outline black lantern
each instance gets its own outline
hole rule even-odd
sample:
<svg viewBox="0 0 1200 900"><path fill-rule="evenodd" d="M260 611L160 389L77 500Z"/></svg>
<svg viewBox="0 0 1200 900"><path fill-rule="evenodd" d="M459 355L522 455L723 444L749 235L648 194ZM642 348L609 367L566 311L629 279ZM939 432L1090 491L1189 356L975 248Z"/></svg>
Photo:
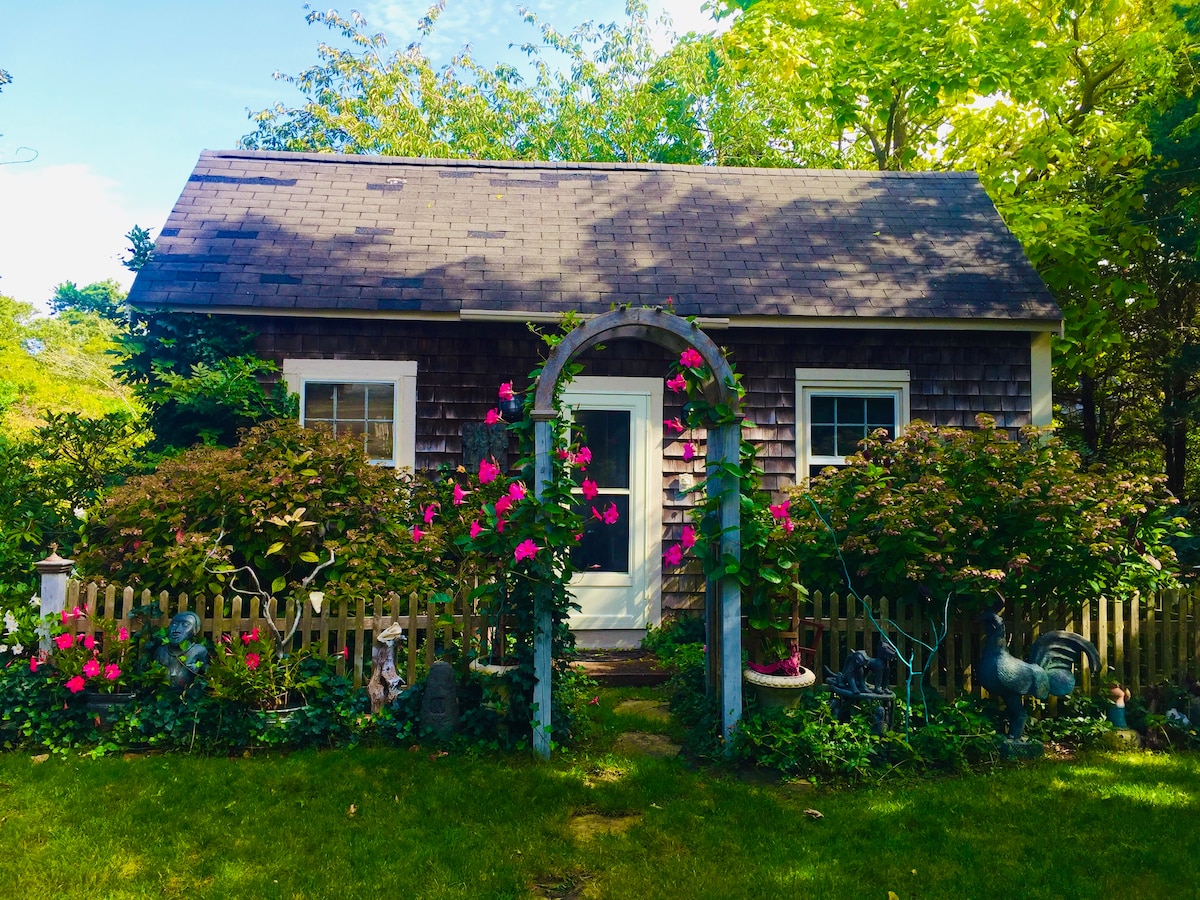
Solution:
<svg viewBox="0 0 1200 900"><path fill-rule="evenodd" d="M508 422L515 422L520 420L523 415L524 406L523 401L520 396L515 395L508 399L500 399L498 407L500 412L504 420Z"/></svg>

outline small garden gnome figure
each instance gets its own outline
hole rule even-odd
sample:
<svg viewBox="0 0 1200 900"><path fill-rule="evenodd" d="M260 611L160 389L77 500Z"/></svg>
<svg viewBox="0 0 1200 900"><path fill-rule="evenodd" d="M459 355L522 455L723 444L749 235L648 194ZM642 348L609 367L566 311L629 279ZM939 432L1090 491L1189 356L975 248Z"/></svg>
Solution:
<svg viewBox="0 0 1200 900"><path fill-rule="evenodd" d="M1130 696L1130 692L1117 682L1110 687L1111 706L1108 711L1108 718L1115 729L1127 729L1126 712L1126 703Z"/></svg>
<svg viewBox="0 0 1200 900"><path fill-rule="evenodd" d="M156 660L166 667L171 684L181 690L187 687L206 666L208 661L208 650L198 639L201 629L201 619L194 611L184 611L176 614L170 621L167 633L168 643L158 648Z"/></svg>

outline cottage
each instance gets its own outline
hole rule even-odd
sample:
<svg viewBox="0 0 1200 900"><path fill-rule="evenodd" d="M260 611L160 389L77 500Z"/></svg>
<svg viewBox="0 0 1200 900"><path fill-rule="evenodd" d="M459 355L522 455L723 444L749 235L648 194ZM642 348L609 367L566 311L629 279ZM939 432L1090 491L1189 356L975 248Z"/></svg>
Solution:
<svg viewBox="0 0 1200 900"><path fill-rule="evenodd" d="M900 431L915 417L940 425L970 425L978 412L991 413L1003 427L1050 423L1051 411L1050 338L1062 325L1058 308L973 174L747 169L637 164L491 162L231 151L203 153L160 235L154 260L137 276L129 301L142 308L236 316L256 333L259 353L276 362L301 401L301 417L363 435L365 450L382 465L432 467L505 450L482 424L502 381L523 389L544 348L527 323L551 323L569 309L591 316L621 305L667 306L698 321L743 374L750 439L760 443L767 487L778 490L844 458L870 428ZM699 573L663 574L662 547L680 529L704 453L685 460L696 437L663 428L678 412L678 400L663 386L669 355L657 345L625 340L585 355L586 369L566 397L587 430L603 498L621 511L618 526L588 540L588 568L574 587L582 610L571 621L582 646L630 646L665 613L701 603Z"/></svg>

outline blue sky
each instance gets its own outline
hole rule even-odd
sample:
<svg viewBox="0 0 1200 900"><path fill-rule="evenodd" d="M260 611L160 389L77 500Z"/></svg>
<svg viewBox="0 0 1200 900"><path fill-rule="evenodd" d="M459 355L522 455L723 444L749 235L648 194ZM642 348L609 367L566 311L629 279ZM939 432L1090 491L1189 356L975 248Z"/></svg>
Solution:
<svg viewBox="0 0 1200 900"><path fill-rule="evenodd" d="M89 282L114 277L127 287L132 277L118 262L126 246L123 235L136 223L157 234L202 149L231 149L251 128L247 115L279 101L293 105L301 95L271 77L277 71L296 73L316 61L316 45L333 37L324 27L306 24L303 0L11 0L0 19L0 64L14 79L0 91L0 293L42 307L61 281ZM564 31L586 20L612 21L621 17L624 0L450 0L425 52L441 63L468 42L479 61L492 62L508 52L507 44L536 38L515 11L522 4ZM430 0L367 0L334 7L345 14L357 7L374 30L385 32L391 49L402 49L418 37L415 26ZM649 0L653 18L666 10L677 32L714 28L699 0Z"/></svg>

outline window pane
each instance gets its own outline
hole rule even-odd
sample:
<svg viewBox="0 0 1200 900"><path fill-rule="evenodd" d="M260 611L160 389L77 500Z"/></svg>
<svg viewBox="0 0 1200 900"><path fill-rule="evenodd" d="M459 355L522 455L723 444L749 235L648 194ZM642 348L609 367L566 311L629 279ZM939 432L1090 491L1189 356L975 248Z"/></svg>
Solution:
<svg viewBox="0 0 1200 900"><path fill-rule="evenodd" d="M838 425L837 430L837 449L834 455L847 456L856 452L858 442L862 440L865 435L863 425Z"/></svg>
<svg viewBox="0 0 1200 900"><path fill-rule="evenodd" d="M811 412L812 422L816 424L834 424L835 420L835 398L831 397L817 397L815 396L811 398Z"/></svg>
<svg viewBox="0 0 1200 900"><path fill-rule="evenodd" d="M334 414L334 398L335 384L308 382L305 386L305 407L304 411L305 419L332 419Z"/></svg>
<svg viewBox="0 0 1200 900"><path fill-rule="evenodd" d="M882 427L892 428L895 424L895 402L893 398L887 397L880 398L867 398L867 423L871 429Z"/></svg>
<svg viewBox="0 0 1200 900"><path fill-rule="evenodd" d="M394 405L394 386L390 384L370 384L367 388L367 404L368 418L372 420L389 422L393 419Z"/></svg>
<svg viewBox="0 0 1200 900"><path fill-rule="evenodd" d="M393 435L391 422L370 422L367 430L366 451L369 456L374 459L389 460L393 459Z"/></svg>
<svg viewBox="0 0 1200 900"><path fill-rule="evenodd" d="M361 383L337 384L335 417L340 420L353 419L365 420L366 392L367 386Z"/></svg>
<svg viewBox="0 0 1200 900"><path fill-rule="evenodd" d="M348 421L339 418L336 422L336 436L341 437L347 435L363 435L365 430L365 424L362 420Z"/></svg>
<svg viewBox="0 0 1200 900"><path fill-rule="evenodd" d="M838 397L837 402L837 424L865 424L865 400L860 397Z"/></svg>
<svg viewBox="0 0 1200 900"><path fill-rule="evenodd" d="M581 500L576 509L585 522L582 539L572 552L572 562L582 572L607 572L626 573L629 569L629 495L602 493L590 502ZM616 504L619 519L612 525L596 519L593 509L603 513L612 504Z"/></svg>
<svg viewBox="0 0 1200 900"><path fill-rule="evenodd" d="M630 438L631 416L629 410L574 410L574 421L583 429L585 442L592 454L592 461L585 473L601 487L629 488L630 482Z"/></svg>
<svg viewBox="0 0 1200 900"><path fill-rule="evenodd" d="M815 425L811 427L812 455L829 456L837 455L835 439L835 428L831 425Z"/></svg>

